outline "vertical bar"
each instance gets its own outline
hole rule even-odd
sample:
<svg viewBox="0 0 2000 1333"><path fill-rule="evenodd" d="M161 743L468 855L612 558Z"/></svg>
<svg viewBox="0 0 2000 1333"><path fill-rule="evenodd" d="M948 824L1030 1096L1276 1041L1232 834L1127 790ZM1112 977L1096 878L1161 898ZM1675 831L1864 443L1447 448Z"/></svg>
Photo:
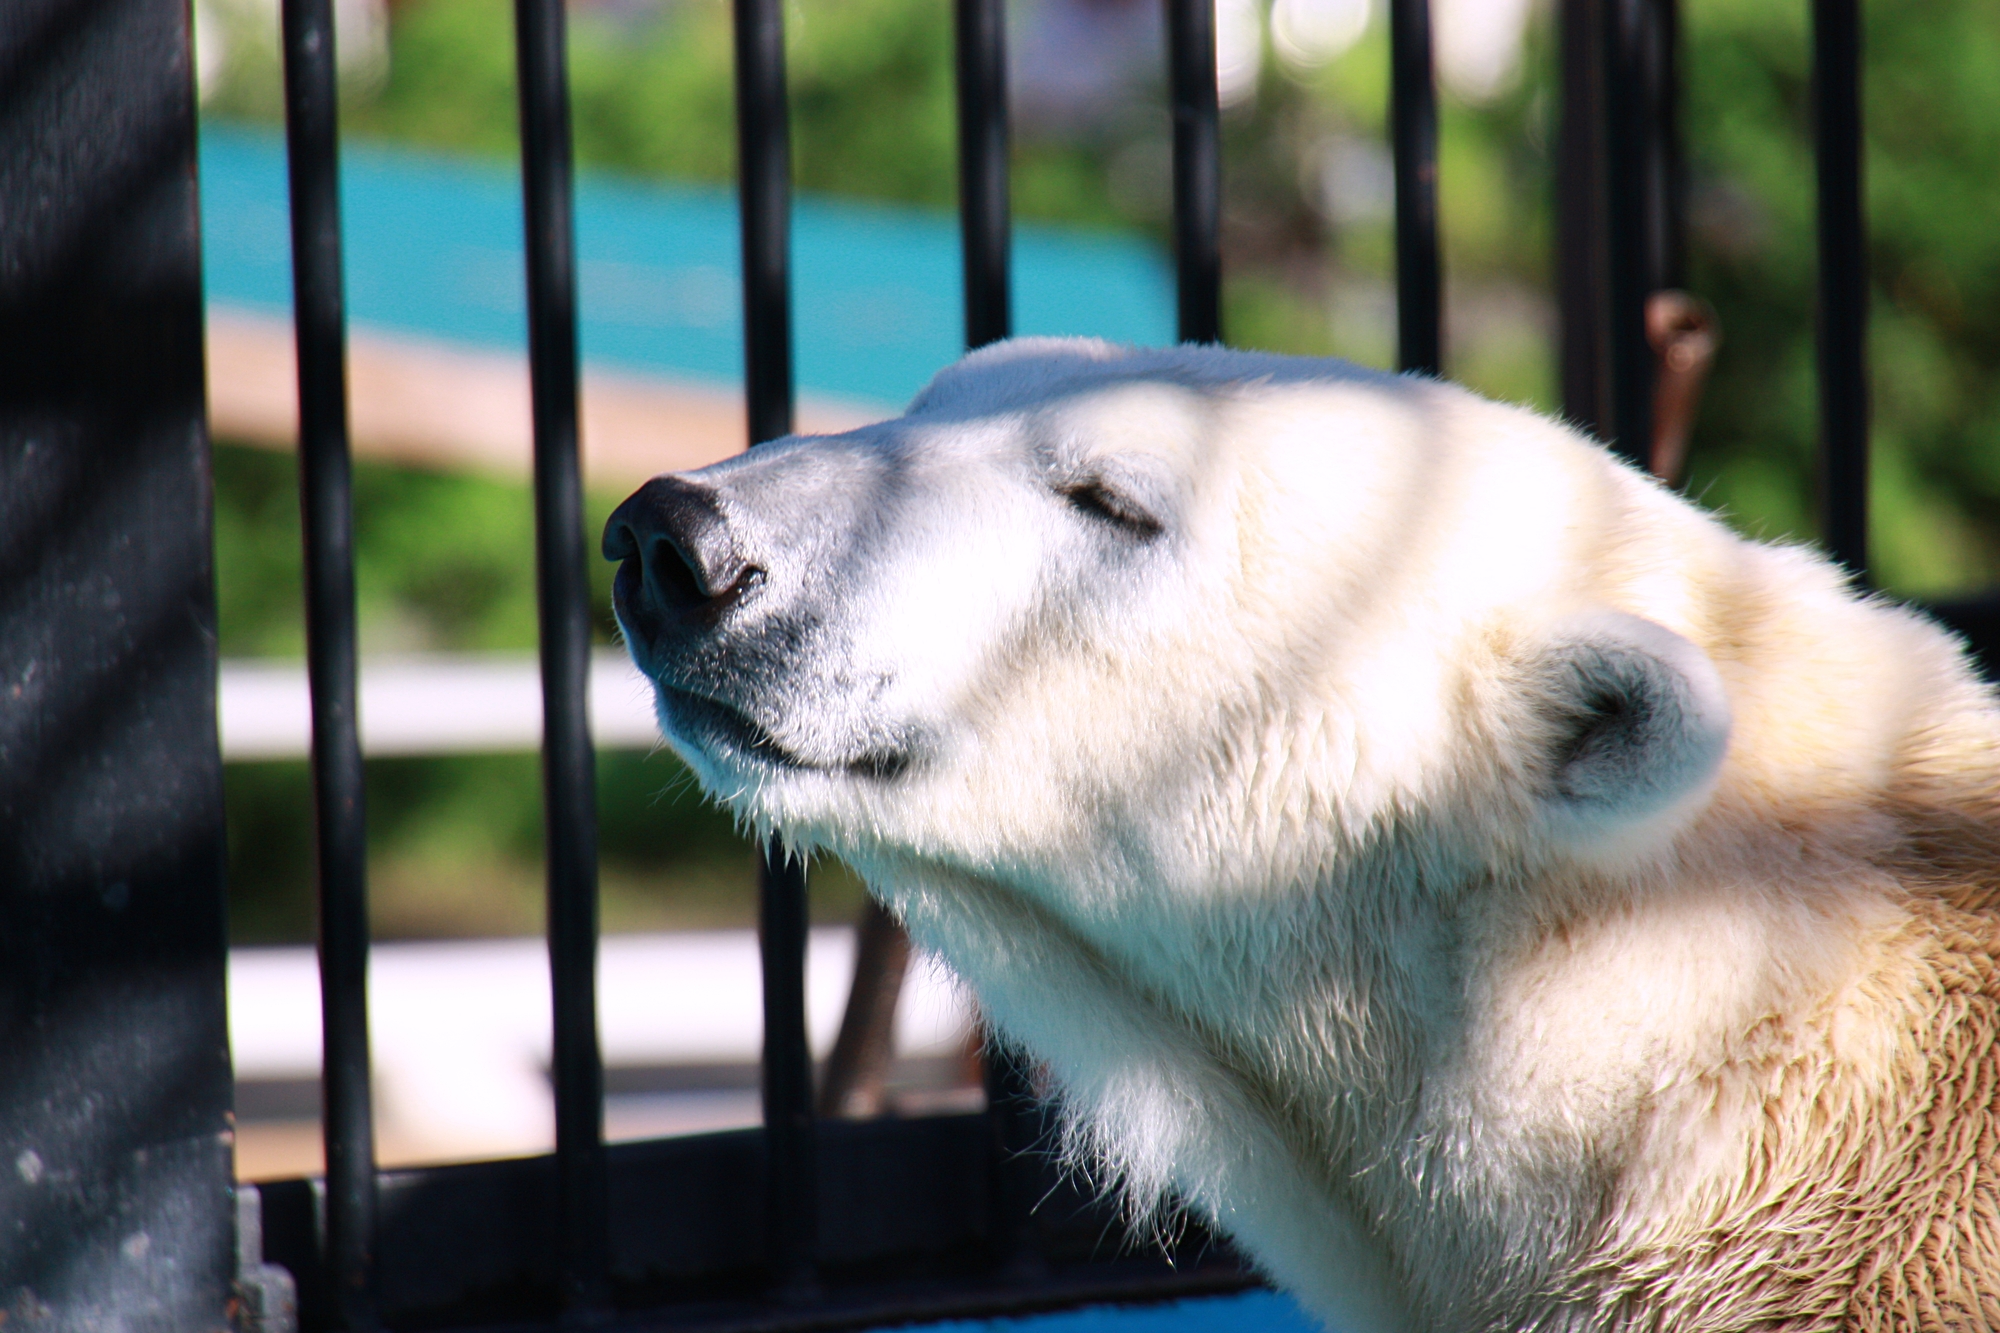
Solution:
<svg viewBox="0 0 2000 1333"><path fill-rule="evenodd" d="M1644 112L1647 124L1644 146L1646 241L1644 268L1649 292L1684 287L1686 280L1685 247L1685 188L1679 124L1679 0L1641 0Z"/></svg>
<svg viewBox="0 0 2000 1333"><path fill-rule="evenodd" d="M989 1173L988 1246L996 1262L1020 1275L1032 1274L1047 1262L1028 1245L1033 1212L1045 1191L1043 1164L1035 1152L1047 1138L1044 1108L1035 1090L1025 1055L988 1029L983 1049L984 1078L991 1159Z"/></svg>
<svg viewBox="0 0 2000 1333"><path fill-rule="evenodd" d="M1613 436L1608 361L1608 258L1605 248L1605 121L1601 28L1606 0L1560 0L1559 29L1562 97L1557 170L1557 276L1560 316L1560 376L1564 416L1602 439Z"/></svg>
<svg viewBox="0 0 2000 1333"><path fill-rule="evenodd" d="M282 11L300 419L300 472L319 887L319 938L323 1035L323 1115L326 1163L326 1265L336 1297L333 1316L342 1329L374 1328L375 1192L366 986L368 958L364 784L356 714L356 614L352 542L351 471L346 404L343 277L338 188L335 59L331 0L284 0Z"/></svg>
<svg viewBox="0 0 2000 1333"><path fill-rule="evenodd" d="M1813 96L1819 254L1819 380L1822 423L1824 538L1829 553L1857 579L1866 579L1869 409L1866 350L1867 276L1862 186L1861 35L1857 0L1813 0Z"/></svg>
<svg viewBox="0 0 2000 1333"><path fill-rule="evenodd" d="M1220 252L1221 199L1219 121L1213 0L1165 0L1168 39L1169 87L1173 126L1173 206L1178 288L1178 337L1180 342L1218 343L1222 340Z"/></svg>
<svg viewBox="0 0 2000 1333"><path fill-rule="evenodd" d="M564 10L561 0L516 0L515 13L525 222L534 451L538 617L543 701L543 772L547 867L547 929L552 988L553 1062L561 1299L571 1313L606 1307L608 1234L603 1126L603 1080L595 1013L598 903L594 751L588 717L590 627L578 430L578 357L569 98L566 79Z"/></svg>
<svg viewBox="0 0 2000 1333"><path fill-rule="evenodd" d="M805 974L808 938L807 887L804 864L785 853L775 836L767 847L758 887L764 1033L762 1060L762 1098L768 1162L767 1227L768 1257L772 1278L782 1292L797 1293L812 1288L817 1234L817 1202L812 1071L806 1019Z"/></svg>
<svg viewBox="0 0 2000 1333"><path fill-rule="evenodd" d="M1009 273L1008 127L1005 95L1004 12L1002 0L955 0L960 141L961 222L965 263L966 344L970 350L1010 336ZM1039 1137L1039 1115L1030 1078L1020 1054L989 1036L985 1047L984 1078L991 1138L989 1240L995 1258L1008 1265L1033 1264L1022 1245L1035 1197L1034 1162L1028 1157ZM1183 339L1189 335L1184 303ZM1212 340L1215 316L1207 314Z"/></svg>
<svg viewBox="0 0 2000 1333"><path fill-rule="evenodd" d="M1653 128L1646 92L1646 0L1605 0L1600 33L1605 120L1606 227L1611 445L1618 453L1643 469L1649 465L1652 450L1654 358L1645 332L1644 311L1649 289L1647 267L1647 148Z"/></svg>
<svg viewBox="0 0 2000 1333"><path fill-rule="evenodd" d="M1390 0L1391 69L1391 120L1394 166L1399 369L1433 375L1441 373L1441 280L1438 235L1437 186L1437 119L1428 0Z"/></svg>
<svg viewBox="0 0 2000 1333"><path fill-rule="evenodd" d="M735 0L734 9L747 406L751 446L789 434L793 428L794 388L792 379L789 276L789 138L782 0ZM758 882L764 1013L762 1088L768 1165L767 1244L771 1275L781 1290L797 1292L812 1284L817 1214L811 1060L806 1023L804 976L809 921L805 869L772 838Z"/></svg>
<svg viewBox="0 0 2000 1333"><path fill-rule="evenodd" d="M233 1275L222 774L216 729L216 623L209 443L203 419L202 293L191 12L185 0L44 0L0 10L0 494L0 936L0 1301L9 1329L175 1331L225 1328Z"/></svg>
<svg viewBox="0 0 2000 1333"><path fill-rule="evenodd" d="M955 0L961 218L967 346L970 350L1011 336L1009 241L1010 237L1008 120L1005 83L1004 8L1000 0Z"/></svg>
<svg viewBox="0 0 2000 1333"><path fill-rule="evenodd" d="M750 442L754 445L792 433L794 400L789 294L789 135L781 0L734 0L737 113L739 136L739 179L746 351L746 387Z"/></svg>

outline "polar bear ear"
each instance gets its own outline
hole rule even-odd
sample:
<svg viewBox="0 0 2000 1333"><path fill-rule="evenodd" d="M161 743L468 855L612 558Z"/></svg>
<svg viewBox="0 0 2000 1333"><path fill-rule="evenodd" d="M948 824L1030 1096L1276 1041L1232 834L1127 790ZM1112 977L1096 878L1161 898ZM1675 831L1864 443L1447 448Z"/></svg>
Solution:
<svg viewBox="0 0 2000 1333"><path fill-rule="evenodd" d="M1580 842L1632 830L1689 805L1708 790L1720 768L1730 735L1731 711L1724 685L1712 662L1693 643L1655 623L1618 612L1599 611L1558 624L1541 665L1539 703L1550 729L1548 805L1559 835Z"/></svg>

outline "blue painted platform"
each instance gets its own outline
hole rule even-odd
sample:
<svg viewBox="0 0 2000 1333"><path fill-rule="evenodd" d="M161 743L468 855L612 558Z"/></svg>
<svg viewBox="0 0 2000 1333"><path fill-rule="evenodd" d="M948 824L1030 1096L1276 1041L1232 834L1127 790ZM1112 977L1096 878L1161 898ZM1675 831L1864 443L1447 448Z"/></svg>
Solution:
<svg viewBox="0 0 2000 1333"><path fill-rule="evenodd" d="M916 1333L1326 1333L1324 1327L1307 1314L1288 1296L1260 1289L1235 1295L1197 1298L1162 1304L1138 1306L1098 1306L1047 1315L947 1322L919 1326Z"/></svg>
<svg viewBox="0 0 2000 1333"><path fill-rule="evenodd" d="M519 176L499 163L350 141L341 150L349 317L357 325L513 351L526 346ZM610 368L739 382L742 374L738 225L733 191L653 183L585 172L579 175L576 199L582 353L587 361ZM962 347L960 252L956 219L949 213L804 197L794 211L795 358L801 389L900 405ZM1173 340L1173 281L1165 257L1146 240L1118 234L1019 226L1014 243L1014 303L1018 333L1093 335L1147 345ZM276 131L212 122L201 130L200 160L207 297L213 302L268 313L290 311L287 191L282 140Z"/></svg>

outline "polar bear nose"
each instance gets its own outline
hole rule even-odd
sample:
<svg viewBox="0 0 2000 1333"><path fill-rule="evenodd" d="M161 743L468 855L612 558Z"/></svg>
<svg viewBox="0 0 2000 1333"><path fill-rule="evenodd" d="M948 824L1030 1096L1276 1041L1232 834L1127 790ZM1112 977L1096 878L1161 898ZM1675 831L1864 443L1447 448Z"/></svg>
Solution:
<svg viewBox="0 0 2000 1333"><path fill-rule="evenodd" d="M669 475L654 478L620 505L607 522L602 549L606 559L622 563L616 588L622 611L650 613L649 617L680 617L697 610L719 613L761 579L763 571L748 561L738 549L714 492L694 482Z"/></svg>

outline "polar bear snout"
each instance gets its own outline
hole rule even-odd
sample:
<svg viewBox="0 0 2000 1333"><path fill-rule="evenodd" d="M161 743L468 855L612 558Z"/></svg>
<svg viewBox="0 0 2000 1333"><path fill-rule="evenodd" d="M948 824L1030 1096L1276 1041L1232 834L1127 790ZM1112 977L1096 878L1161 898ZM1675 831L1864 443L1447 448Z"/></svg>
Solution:
<svg viewBox="0 0 2000 1333"><path fill-rule="evenodd" d="M697 473L659 475L616 508L603 531L602 554L619 565L613 584L614 609L634 660L652 683L664 735L712 790L742 790L745 775L851 775L875 782L899 776L912 760L913 729L882 700L896 675L856 648L868 628L856 612L870 600L852 578L851 546L868 534L862 516L877 508L883 465L855 441L801 440L775 443Z"/></svg>
<svg viewBox="0 0 2000 1333"><path fill-rule="evenodd" d="M608 521L603 540L604 558L621 564L614 583L614 601L627 631L649 641L682 626L709 627L763 583L764 570L745 557L713 490L687 479L667 474L652 480L621 504Z"/></svg>

